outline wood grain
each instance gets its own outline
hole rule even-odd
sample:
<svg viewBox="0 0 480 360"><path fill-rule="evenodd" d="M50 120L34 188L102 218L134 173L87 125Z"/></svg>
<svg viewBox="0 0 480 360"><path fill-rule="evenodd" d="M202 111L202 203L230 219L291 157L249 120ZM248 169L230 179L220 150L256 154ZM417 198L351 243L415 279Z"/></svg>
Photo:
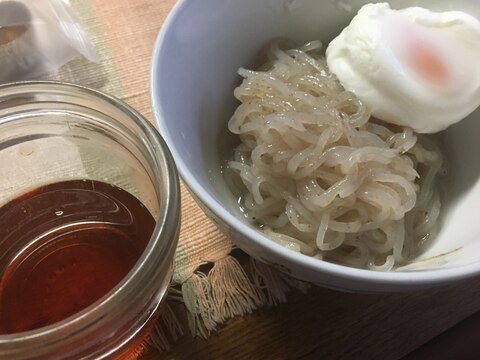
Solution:
<svg viewBox="0 0 480 360"><path fill-rule="evenodd" d="M479 280L469 280L456 285L408 293L381 295L343 293L321 288L314 288L306 295L295 292L290 294L288 303L269 309L262 309L250 316L234 319L207 341L186 336L176 343L170 352L160 355L150 348L143 356L141 360L154 359L186 360L191 359L285 360L296 359L370 359L395 360L401 358L451 327L479 309L480 285ZM410 360L425 359L435 359L442 353L444 360L460 352L463 336L458 339L451 339L450 345L439 350L431 350L428 357L415 357ZM480 349L479 344L469 343L469 353Z"/></svg>
<svg viewBox="0 0 480 360"><path fill-rule="evenodd" d="M469 360L480 359L480 345L478 341L478 335L480 327L480 311L463 321L459 324L436 337L427 344L423 346L406 356L403 360L422 360L426 359L445 360L456 359Z"/></svg>

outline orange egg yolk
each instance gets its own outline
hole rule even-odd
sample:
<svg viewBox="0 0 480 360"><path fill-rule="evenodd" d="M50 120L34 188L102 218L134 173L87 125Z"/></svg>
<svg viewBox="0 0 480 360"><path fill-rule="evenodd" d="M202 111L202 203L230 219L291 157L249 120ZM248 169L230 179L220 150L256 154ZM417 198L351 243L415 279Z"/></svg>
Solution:
<svg viewBox="0 0 480 360"><path fill-rule="evenodd" d="M424 41L414 41L410 44L411 46L409 52L409 66L419 75L429 82L436 85L445 85L449 82L450 74L448 65L439 52L430 44Z"/></svg>

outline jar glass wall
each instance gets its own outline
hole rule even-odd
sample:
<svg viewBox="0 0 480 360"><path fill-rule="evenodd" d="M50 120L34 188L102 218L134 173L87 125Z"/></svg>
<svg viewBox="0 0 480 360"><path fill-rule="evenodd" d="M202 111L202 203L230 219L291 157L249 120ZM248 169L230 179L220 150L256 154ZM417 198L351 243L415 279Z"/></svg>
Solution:
<svg viewBox="0 0 480 360"><path fill-rule="evenodd" d="M166 145L151 124L135 111L117 99L87 88L55 82L26 82L0 86L0 223L4 206L23 194L50 184L75 181L107 184L133 195L151 214L156 223L142 253L126 276L105 295L79 312L63 320L37 329L0 335L0 359L93 359L125 357L136 348L148 333L158 315L161 302L167 291L172 272L173 259L178 237L180 211L178 178L174 164ZM21 244L8 243L0 238L0 249L9 247L0 251L0 273L3 279L7 267L17 255L15 249L24 249ZM57 210L56 215L65 216L61 210ZM4 305L0 300L0 316ZM0 295L3 288L3 280L0 284Z"/></svg>

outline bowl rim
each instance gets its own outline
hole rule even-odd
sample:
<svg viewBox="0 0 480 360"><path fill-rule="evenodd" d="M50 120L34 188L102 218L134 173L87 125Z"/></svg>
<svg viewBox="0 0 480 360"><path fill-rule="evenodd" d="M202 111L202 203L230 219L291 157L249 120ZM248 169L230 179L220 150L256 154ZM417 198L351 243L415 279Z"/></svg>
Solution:
<svg viewBox="0 0 480 360"><path fill-rule="evenodd" d="M480 261L448 268L425 270L391 271L387 272L356 268L324 261L290 250L271 240L260 232L245 224L227 210L212 196L204 189L197 179L196 175L189 168L177 149L170 133L162 106L160 88L158 84L161 72L160 61L161 57L165 56L163 49L177 21L191 1L187 0L179 0L168 14L158 35L155 42L151 62L149 88L153 114L157 128L167 144L174 158L179 174L189 190L195 194L194 198L213 213L230 227L234 229L243 236L276 256L300 268L305 267L318 273L320 283L323 275L356 281L360 281L366 284L384 286L385 290L400 290L416 288L427 285L439 285L475 276L480 274Z"/></svg>

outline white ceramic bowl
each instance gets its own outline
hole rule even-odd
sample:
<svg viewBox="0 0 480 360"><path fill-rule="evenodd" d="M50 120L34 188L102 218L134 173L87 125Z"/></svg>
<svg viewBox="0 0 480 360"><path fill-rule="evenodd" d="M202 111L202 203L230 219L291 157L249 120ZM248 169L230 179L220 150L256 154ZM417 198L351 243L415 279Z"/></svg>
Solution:
<svg viewBox="0 0 480 360"><path fill-rule="evenodd" d="M153 57L151 80L151 90L154 113L158 128L171 150L182 178L205 211L237 245L252 256L265 262L275 264L295 277L328 287L346 290L375 292L405 290L451 282L480 273L480 220L476 218L480 210L480 163L475 156L480 153L480 109L467 119L447 130L445 134L445 153L448 157L451 175L447 196L443 203L444 223L440 234L430 249L407 270L387 272L364 270L329 263L293 252L269 240L245 220L221 174L221 164L230 138L225 128L236 104L233 94L234 87L239 83L237 68L250 65L266 42L276 37L288 37L300 43L319 38L326 44L346 26L359 8L368 1L300 0L179 0L168 17L158 37ZM417 1L389 1L395 9L417 4L435 10L464 10L479 18L480 12L477 0L462 0L453 2L449 0Z"/></svg>

